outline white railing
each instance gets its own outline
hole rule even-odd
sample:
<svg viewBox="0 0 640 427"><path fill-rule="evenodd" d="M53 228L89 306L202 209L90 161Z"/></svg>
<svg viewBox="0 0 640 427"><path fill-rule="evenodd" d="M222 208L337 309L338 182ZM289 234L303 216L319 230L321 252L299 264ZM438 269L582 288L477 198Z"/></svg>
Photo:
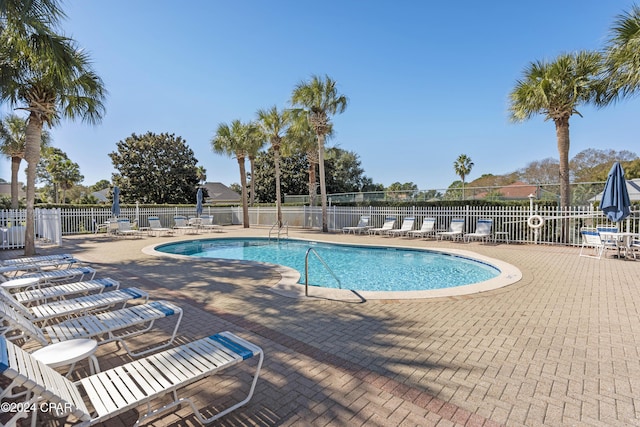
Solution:
<svg viewBox="0 0 640 427"><path fill-rule="evenodd" d="M415 229L420 228L423 218L436 217L436 230L446 230L452 218L465 218L465 233L474 231L478 219L485 218L493 219L493 232L499 232L510 241L523 243L566 244L576 245L581 244L579 229L584 226L612 225L600 211L590 206L562 208L535 206L530 207L512 206L413 207L348 207L332 206L328 208L329 230L340 231L343 227L355 225L363 214L370 217L370 225L380 228L386 216L396 216L399 225L406 216L416 217ZM97 226L112 218L110 207L101 208L41 210L42 214L36 216L36 237L59 244L62 235L69 235L95 232ZM165 227L172 227L174 215L196 216L195 207L121 207L120 217L128 218L139 227L148 227L148 216L158 216ZM291 207L282 207L283 221L293 228L321 229L322 225L321 208L305 206ZM19 238L25 234L19 227L24 225L25 217L24 210L0 210L0 225L4 231L2 248L22 247L23 243ZM242 207L205 207L205 214L213 216L215 225L242 224ZM249 207L250 226L270 228L276 221L277 212L275 207ZM630 216L618 225L623 231L640 232L640 208L634 207ZM536 233L527 224L527 220L534 214L544 218L544 225Z"/></svg>

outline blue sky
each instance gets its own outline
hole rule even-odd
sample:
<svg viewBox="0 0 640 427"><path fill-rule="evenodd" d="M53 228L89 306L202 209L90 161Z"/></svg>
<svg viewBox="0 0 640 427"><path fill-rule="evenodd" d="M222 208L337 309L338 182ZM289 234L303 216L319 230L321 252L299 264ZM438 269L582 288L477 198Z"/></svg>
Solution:
<svg viewBox="0 0 640 427"><path fill-rule="evenodd" d="M127 0L93 1L69 0L63 3L68 19L63 23L64 32L91 53L95 68L109 92L104 120L96 126L66 120L52 130L53 142L78 164L88 186L114 173L108 154L116 150L116 143L134 134L171 132L184 138L207 173L207 180L228 184L240 181L236 160L212 153L210 140L221 122L254 120L258 108L287 107L294 86L314 74L331 76L350 103L344 113L334 117L335 137L327 143L357 153L366 175L376 183L413 182L421 189L444 188L457 179L452 166L458 155L467 154L475 164L468 181L487 173L500 174L514 171L537 159L558 158L554 124L538 117L521 124L509 123L508 95L530 61L554 59L559 53L601 48L617 15L629 10L633 2L614 0L540 0L535 2L505 1L481 2L466 0L451 2L401 1L207 1ZM584 106L571 120L571 157L586 148L638 151L637 139L640 100L631 99L601 110ZM9 161L2 159L0 177L10 180Z"/></svg>

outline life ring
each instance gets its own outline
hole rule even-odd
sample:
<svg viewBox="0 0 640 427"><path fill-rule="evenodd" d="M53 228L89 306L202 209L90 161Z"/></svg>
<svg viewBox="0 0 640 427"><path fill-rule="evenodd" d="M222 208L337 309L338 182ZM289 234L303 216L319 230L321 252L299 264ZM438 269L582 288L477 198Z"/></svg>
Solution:
<svg viewBox="0 0 640 427"><path fill-rule="evenodd" d="M544 224L544 219L542 216L538 215L533 215L528 218L527 223L528 226L533 229L537 229L543 226Z"/></svg>

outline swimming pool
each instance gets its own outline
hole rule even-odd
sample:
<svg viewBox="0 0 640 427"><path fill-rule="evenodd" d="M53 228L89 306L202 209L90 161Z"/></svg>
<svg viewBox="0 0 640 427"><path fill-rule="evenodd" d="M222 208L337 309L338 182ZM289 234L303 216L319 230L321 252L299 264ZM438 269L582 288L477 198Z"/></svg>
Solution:
<svg viewBox="0 0 640 427"><path fill-rule="evenodd" d="M501 273L500 269L489 263L459 255L429 250L372 246L359 246L290 239L275 241L262 238L219 238L213 239L184 241L156 246L155 250L161 253L183 255L191 257L216 258L234 260L256 261L286 266L294 269L300 273L299 283L304 283L305 263L305 255L310 247L326 262L333 274L311 253L309 257L309 284L315 286L363 291L416 291L442 289L469 285L487 281L498 277Z"/></svg>

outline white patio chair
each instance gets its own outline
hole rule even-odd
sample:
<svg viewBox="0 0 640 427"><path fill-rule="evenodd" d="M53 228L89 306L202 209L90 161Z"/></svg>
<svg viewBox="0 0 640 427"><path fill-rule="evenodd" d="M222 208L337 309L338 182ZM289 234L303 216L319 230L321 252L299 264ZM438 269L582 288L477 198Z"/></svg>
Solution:
<svg viewBox="0 0 640 427"><path fill-rule="evenodd" d="M435 228L436 218L424 218L420 230L411 230L407 232L407 236L412 237L426 237L430 235L435 236Z"/></svg>
<svg viewBox="0 0 640 427"><path fill-rule="evenodd" d="M186 234L197 234L197 228L189 224L187 217L178 215L174 216L174 229L178 230Z"/></svg>
<svg viewBox="0 0 640 427"><path fill-rule="evenodd" d="M472 239L478 239L486 241L490 240L492 232L493 219L478 219L476 227L475 232L469 233L464 234L463 239L469 243Z"/></svg>
<svg viewBox="0 0 640 427"><path fill-rule="evenodd" d="M385 233L391 237L407 235L405 234L412 230L415 222L415 217L405 217L399 229L391 229Z"/></svg>
<svg viewBox="0 0 640 427"><path fill-rule="evenodd" d="M22 409L13 416L6 425L15 425L19 419L33 417L32 424L36 424L36 411L30 411L31 407L47 402L52 403L51 408L57 408L56 416L61 417L71 415L79 420L85 426L106 422L115 416L147 403L147 412L139 418L136 425L148 418L154 417L184 403L189 404L200 422L208 424L246 404L253 395L263 361L264 356L261 348L229 332L222 332L217 334L128 363L97 374L91 375L76 382L72 382L11 342L0 337L0 371L11 383L10 388L21 386L31 393L25 404L17 407ZM255 357L259 357L247 397L207 419L189 398L178 399L178 391L228 368ZM167 396L173 396L172 401L151 412L150 403L163 399Z"/></svg>
<svg viewBox="0 0 640 427"><path fill-rule="evenodd" d="M582 227L580 231L582 239L582 243L580 251L579 256L583 257L587 257L600 259L605 249L605 245L603 242L597 229L588 227ZM594 253L591 255L584 253L585 249L593 249Z"/></svg>
<svg viewBox="0 0 640 427"><path fill-rule="evenodd" d="M39 283L52 283L66 281L87 279L92 280L97 271L90 267L80 267L78 268L70 268L58 270L51 270L32 273L24 274L15 279L9 279L2 275L0 275L0 285L6 289L15 287L18 288L23 286L16 284L16 286L12 286L10 282L17 282L21 279L26 279L30 278L37 279Z"/></svg>
<svg viewBox="0 0 640 427"><path fill-rule="evenodd" d="M382 227L376 228L372 228L368 229L368 234L373 235L380 234L381 235L392 229L395 225L396 221L396 217L386 217Z"/></svg>
<svg viewBox="0 0 640 427"><path fill-rule="evenodd" d="M209 215L203 215L199 218L201 219L200 226L202 228L205 230L220 232L222 232L222 226L217 224L213 224L213 216Z"/></svg>
<svg viewBox="0 0 640 427"><path fill-rule="evenodd" d="M22 338L26 340L33 339L42 345L46 345L78 338L93 338L101 345L111 342L119 342L130 356L137 357L170 346L175 339L182 316L182 309L174 304L166 301L158 301L132 306L118 310L76 317L40 328L35 325L28 319L4 302L0 300L0 312L6 327L0 331L0 335L12 340ZM143 334L150 330L157 320L176 315L176 323L171 336L166 342L138 351L132 351L129 347L126 339Z"/></svg>
<svg viewBox="0 0 640 427"><path fill-rule="evenodd" d="M41 327L47 324L50 319L67 318L79 315L84 315L93 311L100 310L105 310L121 304L123 309L131 300L140 300L147 302L149 298L149 294L137 288L125 288L98 294L86 295L71 299L66 299L35 305L25 305L16 300L10 292L0 288L0 300L3 301L33 323L39 323Z"/></svg>
<svg viewBox="0 0 640 427"><path fill-rule="evenodd" d="M342 232L347 234L351 233L355 234L357 233L359 234L363 232L368 230L370 228L369 223L370 217L368 216L361 216L357 225L355 226L350 226L344 227L342 228Z"/></svg>
<svg viewBox="0 0 640 427"><path fill-rule="evenodd" d="M47 255L26 257L14 258L4 260L0 260L0 266L6 266L26 263L29 264L41 262L46 261L57 261L61 260L74 259L73 255L67 254L53 254L51 255Z"/></svg>
<svg viewBox="0 0 640 427"><path fill-rule="evenodd" d="M451 240L461 239L463 235L464 227L464 222L465 222L463 218L455 218L452 219L448 230L444 232L440 232L436 233L436 238L440 238L441 241L446 237L451 238Z"/></svg>
<svg viewBox="0 0 640 427"><path fill-rule="evenodd" d="M100 293L106 290L119 290L120 282L110 278L101 278L87 281L75 282L49 286L12 293L11 296L24 305L28 305L32 303L44 303L50 300L55 300L67 297L73 295L86 295L96 293Z"/></svg>
<svg viewBox="0 0 640 427"><path fill-rule="evenodd" d="M163 227L160 220L158 216L148 217L149 224L150 226L148 230L149 234L155 233L159 236L164 235L171 235L176 232L172 229L167 227Z"/></svg>
<svg viewBox="0 0 640 427"><path fill-rule="evenodd" d="M118 224L117 235L125 237L131 236L134 237L141 237L143 233L139 230L133 229L131 225L131 221L127 218L120 218L117 223Z"/></svg>

